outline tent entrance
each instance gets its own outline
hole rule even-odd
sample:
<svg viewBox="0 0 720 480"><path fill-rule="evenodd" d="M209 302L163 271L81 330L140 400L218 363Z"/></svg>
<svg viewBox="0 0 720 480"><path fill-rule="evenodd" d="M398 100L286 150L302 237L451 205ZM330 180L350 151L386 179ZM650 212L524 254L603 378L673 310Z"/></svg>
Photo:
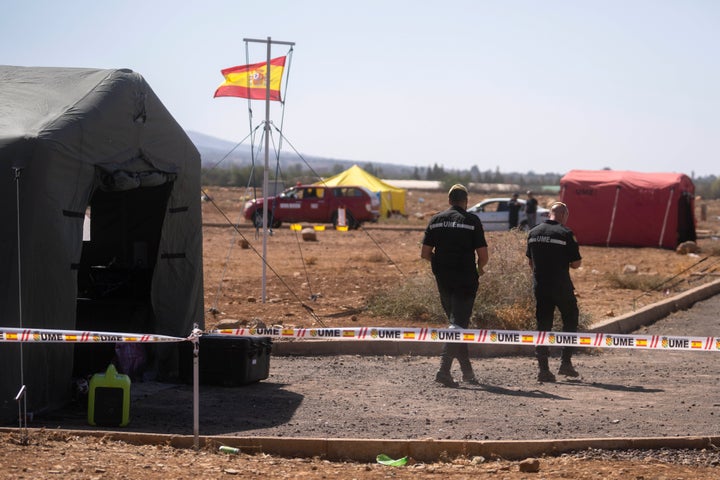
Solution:
<svg viewBox="0 0 720 480"><path fill-rule="evenodd" d="M121 191L96 190L90 201L90 239L83 242L81 260L78 271L78 290L76 328L82 330L141 333L153 333L154 316L151 301L151 288L162 228L173 183L169 182L162 185ZM103 371L115 356L115 349L113 344L79 344L75 346L74 376L83 376Z"/></svg>
<svg viewBox="0 0 720 480"><path fill-rule="evenodd" d="M696 231L695 229L692 194L688 192L684 192L678 199L678 244L687 241L696 241Z"/></svg>

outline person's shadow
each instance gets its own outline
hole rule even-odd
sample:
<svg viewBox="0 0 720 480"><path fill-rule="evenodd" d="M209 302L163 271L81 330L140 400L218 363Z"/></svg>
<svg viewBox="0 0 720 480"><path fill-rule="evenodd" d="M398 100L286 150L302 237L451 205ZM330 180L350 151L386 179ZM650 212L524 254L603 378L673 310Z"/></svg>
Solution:
<svg viewBox="0 0 720 480"><path fill-rule="evenodd" d="M666 391L658 388L646 388L642 386L631 386L591 382L586 382L580 379L573 379L567 380L562 384L583 387L588 387L614 391L620 391L642 393L658 393Z"/></svg>
<svg viewBox="0 0 720 480"><path fill-rule="evenodd" d="M480 384L476 389L485 391L492 394L531 398L543 398L559 400L570 400L570 398L548 393L541 390L516 390L488 384ZM664 389L650 388L646 388L642 386L630 386L592 382L586 382L579 379L569 379L558 383L569 386L586 387L595 388L613 391L620 391L640 393L655 393L664 392ZM471 387L461 387L465 389Z"/></svg>
<svg viewBox="0 0 720 480"><path fill-rule="evenodd" d="M516 397L520 397L541 399L570 400L569 398L564 397L537 390L515 390L483 383L478 386L477 390L482 390L494 394L511 396ZM468 387L460 387L463 388L470 388Z"/></svg>

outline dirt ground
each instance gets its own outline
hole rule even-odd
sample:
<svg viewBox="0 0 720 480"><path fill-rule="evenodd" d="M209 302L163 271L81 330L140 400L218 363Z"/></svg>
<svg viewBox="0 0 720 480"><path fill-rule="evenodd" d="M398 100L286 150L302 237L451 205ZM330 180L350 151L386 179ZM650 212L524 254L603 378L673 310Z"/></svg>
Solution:
<svg viewBox="0 0 720 480"><path fill-rule="evenodd" d="M426 319L409 320L374 316L364 308L369 297L374 293L419 276L431 275L428 263L419 258L420 245L425 227L431 215L448 207L445 192L409 191L406 201L407 219L385 219L356 231L340 232L330 229L316 233L317 241L303 241L300 232L291 231L287 224L273 231L267 241L266 302L262 304L262 239L241 216L242 190L215 187L206 191L214 200L203 204L205 280L206 329L213 328L219 320L233 319L248 323L258 319L267 324L282 324L308 327L321 325L303 306L310 307L323 324L330 326L426 326ZM668 250L649 248L611 248L582 246L583 266L572 273L582 314L592 323L617 316L656 302L670 295L718 278L720 268L713 258L703 261L703 254L680 255ZM698 244L707 252L720 250L720 201L697 200ZM667 284L667 289L644 293L637 290L616 289L607 278L611 274L621 274L627 265L634 265L639 275L658 275L666 278L678 276ZM485 270L488 276L497 274L502 265L493 259L496 248L508 240L509 232L487 232L491 260ZM470 202L475 203L493 195L471 194ZM541 205L548 205L557 198L538 196ZM699 221L703 203L707 207L706 221ZM240 227L236 230L228 226L233 222ZM243 240L251 247L242 249Z"/></svg>
<svg viewBox="0 0 720 480"><path fill-rule="evenodd" d="M631 350L580 356L577 362L583 376L578 382L562 381L551 385L535 383L533 363L526 357L473 360L482 385L451 390L434 385L431 378L438 359L417 357L273 357L270 379L242 390L242 398L226 389L203 400L201 416L202 433L292 437L487 439L535 439L643 436L715 435L718 403L713 389L720 374L711 354L677 353L653 358ZM408 197L408 218L387 220L359 231L339 232L329 229L317 233L317 242L305 242L285 225L268 238L267 302L261 303L262 241L240 218L240 190L214 188L206 190L215 201L203 203L206 319L207 330L224 320L307 326L361 326L426 325L423 319L407 320L373 316L363 308L371 293L430 271L419 258L419 243L429 215L446 207L445 196L442 192L412 192ZM519 462L496 459L460 458L429 464L412 461L405 467L311 459L286 459L260 454L224 455L211 448L199 452L78 437L49 430L32 434L29 446L20 445L16 435L0 434L0 478L194 478L480 478L507 479L720 478L720 460L710 452L700 454L674 453L669 461L657 452L639 452L630 456L585 453L541 458L539 474L521 472ZM718 278L714 259L656 249L580 247L584 266L573 274L582 313L595 322L620 315L684 290ZM188 388L181 385L152 396L144 413L133 414L133 430L187 434L188 409L178 410L176 419L167 420L167 407L174 403L187 405ZM666 291L647 293L613 288L605 274L622 272L627 264L636 265L640 274L678 275ZM717 303L702 304L708 324L698 325L696 313L680 312L672 322L647 327L654 332L679 335L717 335ZM716 249L720 230L720 202L707 202L707 220L698 224L700 246L706 252ZM486 274L493 275L493 245L503 242L508 232L488 233L491 257ZM59 422L66 428L80 427L82 417ZM474 422L466 422L457 405L464 406ZM240 223L239 232L229 227L228 220ZM242 239L250 242L251 248L241 248ZM303 304L312 308L316 317L309 315ZM481 201L482 195L473 195L470 202ZM582 409L593 400L593 409Z"/></svg>
<svg viewBox="0 0 720 480"><path fill-rule="evenodd" d="M538 479L557 480L569 479L586 480L645 480L720 479L717 465L697 463L694 457L687 457L688 464L669 463L660 458L650 456L629 460L616 456L559 456L540 459L536 473L521 472L521 463L500 460L484 461L480 459L457 459L429 464L413 463L403 467L392 467L371 463L331 462L318 458L288 459L259 454L226 455L210 449L198 451L176 449L168 446L138 446L125 443L71 435L50 431L34 436L32 445L20 446L16 440L5 435L0 436L0 445L3 455L0 459L0 480L31 480L61 478L66 480L143 479L161 480L232 479L351 479L364 480L387 479L471 479L518 480Z"/></svg>
<svg viewBox="0 0 720 480"><path fill-rule="evenodd" d="M226 455L212 450L193 451L176 449L168 446L136 446L125 443L63 434L59 432L47 432L35 436L31 445L22 446L6 435L0 436L2 451L0 479L27 480L58 478L69 480L138 479L173 479L177 480L216 479L355 479L359 480L390 479L471 479L516 480L541 479L553 480L570 479L584 480L715 479L720 478L717 465L696 464L693 457L688 457L689 464L668 463L661 458L647 457L636 460L588 455L584 457L568 456L540 458L537 473L521 472L521 463L498 460L486 461L479 459L456 459L431 464L413 463L403 467L390 467L381 465L350 462L330 462L320 458L300 459L288 459L259 454Z"/></svg>

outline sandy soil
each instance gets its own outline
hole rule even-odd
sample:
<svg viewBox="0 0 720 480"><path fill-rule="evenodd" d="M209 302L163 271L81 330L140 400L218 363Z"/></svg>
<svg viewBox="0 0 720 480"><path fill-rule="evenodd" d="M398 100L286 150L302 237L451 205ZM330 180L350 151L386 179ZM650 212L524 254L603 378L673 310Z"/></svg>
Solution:
<svg viewBox="0 0 720 480"><path fill-rule="evenodd" d="M204 394L201 422L206 434L381 438L496 439L714 434L717 409L715 386L720 373L708 354L647 356L649 352L616 351L578 357L577 364L583 376L580 380L537 385L533 362L526 357L474 360L483 385L452 390L436 386L431 378L438 359L410 357L273 357L269 380L241 389L220 389ZM204 203L205 283L208 329L225 319L309 326L325 325L423 325L426 319L405 320L374 316L363 309L370 294L413 276L428 274L428 266L419 259L419 243L429 215L445 207L444 193L414 192L408 199L408 217L351 232L319 231L317 242L304 242L285 226L268 239L267 302L261 303L261 240L242 222L238 232L227 226L226 217L238 222L241 198L239 190L209 189L216 203ZM228 456L209 449L197 452L79 438L49 431L32 435L30 446L21 446L13 435L0 435L0 478L205 478L438 478L535 478L519 471L519 463L493 459L459 458L433 464L416 463L402 468L309 459L282 459L260 454ZM582 312L595 321L619 315L683 290L717 278L709 260L697 266L701 258L658 249L611 249L583 246L584 268L573 274ZM539 478L720 478L714 458L674 456L671 464L655 453L641 452L630 458L583 455L542 458ZM188 433L188 387L178 386L146 395L146 409L134 408L132 428L143 431ZM626 264L636 265L641 274L678 275L668 290L642 295L636 290L620 290L611 286L605 274L622 272ZM704 328L697 325L696 314L650 327L661 333L712 335L717 331L716 304L707 303ZM707 252L715 247L719 229L720 202L710 202L707 221L697 225L704 232L700 244ZM492 251L509 233L489 233L491 252L488 274L493 275ZM84 418L53 419L46 425L81 426ZM317 317L310 316L302 304L310 306ZM244 238L252 248L241 247Z"/></svg>
<svg viewBox="0 0 720 480"><path fill-rule="evenodd" d="M0 445L3 455L0 459L0 479L27 480L62 478L67 480L144 479L170 479L185 480L208 479L351 479L364 480L387 479L470 479L517 480L537 479L558 480L571 478L579 480L660 479L720 479L717 465L691 454L684 458L688 463L669 463L662 457L647 455L629 459L618 456L586 455L539 458L536 473L521 472L521 462L460 458L429 464L412 462L405 467L390 467L381 465L349 462L330 462L320 458L302 459L288 459L259 454L226 455L214 450L180 450L165 446L138 446L120 442L70 436L59 432L46 432L34 436L32 444L28 446L19 445L15 438L0 434Z"/></svg>
<svg viewBox="0 0 720 480"><path fill-rule="evenodd" d="M239 214L242 203L241 190L217 188L209 191L214 201L203 204L206 308L213 311L206 316L206 328L212 328L219 320L234 319L244 322L260 320L267 324L318 326L318 321L308 314L303 305L310 307L324 325L331 326L362 326L427 325L427 319L398 319L374 316L364 308L369 296L392 285L430 274L429 265L419 258L420 242L430 215L447 207L446 193L410 191L406 200L408 219L389 219L357 231L337 232L330 228L317 233L317 241L303 241L299 232L292 231L284 224L267 239L266 303L262 303L262 239ZM720 269L712 259L703 262L700 255L680 255L668 250L649 248L611 248L582 246L583 266L573 274L582 315L592 323L626 313L656 302L670 295L716 278ZM617 289L608 279L608 275L621 274L627 265L634 265L640 275L677 276L664 290L643 293L637 290ZM707 203L707 221L698 223L699 243L707 252L720 249L720 201L697 201L697 215L700 219L700 204ZM510 232L487 232L491 260L486 269L488 276L498 274L503 265L493 255L499 245L509 241ZM555 198L542 196L538 199L544 206ZM483 196L470 197L470 202L481 201ZM228 227L232 222L237 222L238 230ZM246 241L250 248L241 248Z"/></svg>

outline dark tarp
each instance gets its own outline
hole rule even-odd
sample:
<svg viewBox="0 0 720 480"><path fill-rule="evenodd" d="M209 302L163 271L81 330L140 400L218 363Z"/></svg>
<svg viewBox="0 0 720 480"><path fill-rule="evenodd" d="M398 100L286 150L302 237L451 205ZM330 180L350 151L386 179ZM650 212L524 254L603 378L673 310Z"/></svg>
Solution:
<svg viewBox="0 0 720 480"><path fill-rule="evenodd" d="M195 147L140 74L127 70L113 70L0 66L0 295L0 327L72 329L149 333L187 337L195 322L203 329L202 241L200 199L200 155ZM22 346L28 411L58 407L69 399L73 375L96 372L108 353L74 349L72 345L27 343ZM20 387L20 345L0 341L0 361L4 368L0 381L0 412L3 418L18 411L14 398ZM149 347L150 372L168 378L178 372L175 343ZM88 208L90 215L90 240L83 241L83 228Z"/></svg>

